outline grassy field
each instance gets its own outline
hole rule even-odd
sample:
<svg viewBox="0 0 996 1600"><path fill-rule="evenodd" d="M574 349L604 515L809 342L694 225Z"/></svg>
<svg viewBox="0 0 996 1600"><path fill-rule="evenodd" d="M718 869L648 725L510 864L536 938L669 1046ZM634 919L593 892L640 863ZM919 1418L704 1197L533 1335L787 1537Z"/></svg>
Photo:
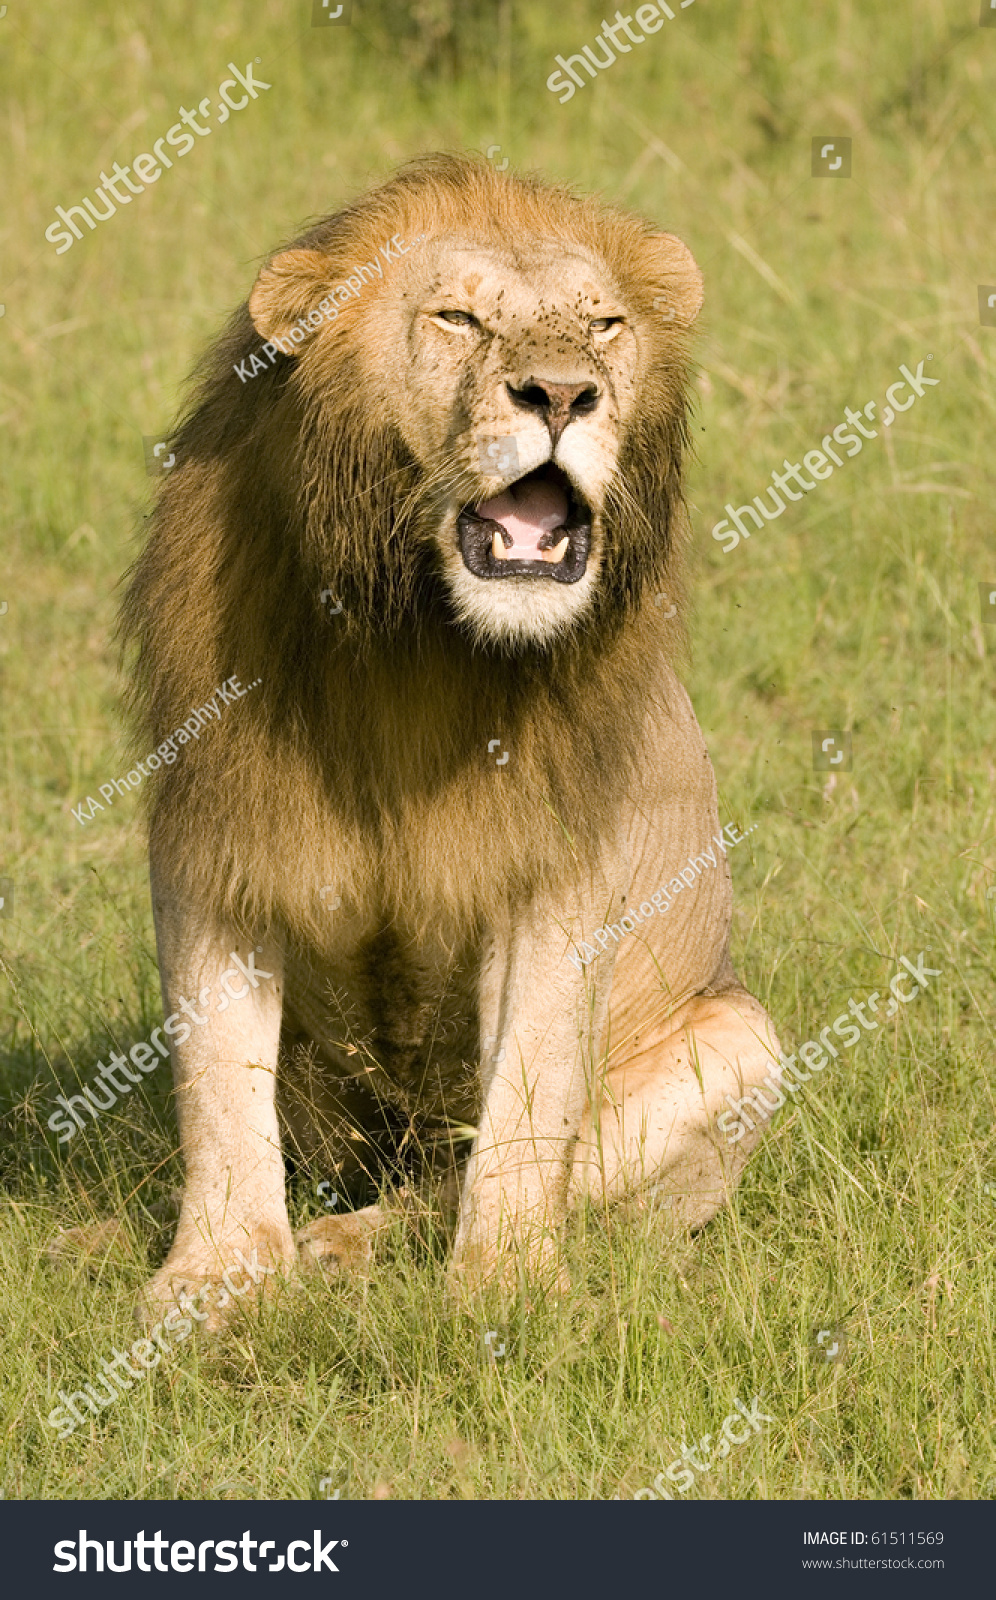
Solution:
<svg viewBox="0 0 996 1600"><path fill-rule="evenodd" d="M585 4L463 6L455 34L441 0L418 31L398 5L355 2L351 27L310 29L307 1L157 7L41 3L0 19L5 205L0 231L0 529L1 876L0 973L2 1494L8 1498L629 1497L744 1400L773 1418L690 1488L688 1498L985 1498L996 1491L996 1153L992 1059L996 631L983 624L978 585L996 585L992 526L996 329L979 325L978 285L996 283L993 237L996 30L979 28L977 0L769 7L752 0L698 0L563 106L543 87L555 61L595 39L603 13ZM275 243L424 150L497 146L504 157L644 212L687 240L706 275L692 470L696 614L687 680L719 777L722 817L757 829L734 855L736 963L790 1044L809 1036L923 950L942 977L781 1112L729 1210L694 1239L668 1240L650 1213L579 1217L567 1241L573 1289L558 1307L525 1285L516 1304L449 1310L433 1241L397 1233L369 1281L332 1287L312 1280L266 1303L218 1340L192 1337L130 1394L62 1442L44 1422L59 1389L74 1390L132 1338L134 1293L167 1248L180 1169L169 1086L161 1074L62 1150L44 1127L59 1088L89 1080L104 1052L143 1040L161 1017L138 796L78 824L71 808L127 769L113 628L119 581L134 555L151 492L141 445L176 413L187 372ZM77 204L114 160L126 163L229 74L253 60L268 88L140 197L60 256L43 237L57 206ZM709 529L836 425L928 356L937 386L777 521L726 554ZM49 1254L61 1227L118 1220L115 1247L91 1270ZM851 730L853 770L813 771L813 730ZM811 176L812 138L853 140L850 178ZM291 1196L295 1222L322 1212L305 1174Z"/></svg>

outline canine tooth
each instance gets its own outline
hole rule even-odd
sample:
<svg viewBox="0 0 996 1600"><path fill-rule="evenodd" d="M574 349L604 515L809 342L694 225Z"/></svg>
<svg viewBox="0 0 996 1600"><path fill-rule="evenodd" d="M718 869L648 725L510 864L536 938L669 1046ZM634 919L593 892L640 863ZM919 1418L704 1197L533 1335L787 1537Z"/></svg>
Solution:
<svg viewBox="0 0 996 1600"><path fill-rule="evenodd" d="M542 559L554 563L561 561L569 545L569 536L565 536L555 548L541 552Z"/></svg>
<svg viewBox="0 0 996 1600"><path fill-rule="evenodd" d="M509 560L505 547L501 531L496 527L493 533L492 544L492 554L495 560Z"/></svg>

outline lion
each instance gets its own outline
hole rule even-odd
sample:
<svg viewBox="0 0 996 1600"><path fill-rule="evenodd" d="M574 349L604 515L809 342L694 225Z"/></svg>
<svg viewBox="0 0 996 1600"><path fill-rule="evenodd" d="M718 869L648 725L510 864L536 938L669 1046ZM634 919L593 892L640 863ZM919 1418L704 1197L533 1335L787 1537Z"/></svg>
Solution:
<svg viewBox="0 0 996 1600"><path fill-rule="evenodd" d="M754 1124L735 1144L716 1135L717 1114L779 1067L775 1027L730 964L731 885L709 756L675 665L683 650L688 519L682 500L692 328L703 298L701 274L683 242L597 200L463 156L423 157L272 255L202 366L123 605L122 628L133 654L132 705L144 738L176 726L224 679L248 688L156 777L149 821L152 902L186 1182L173 1246L146 1293L152 1307L219 1276L240 1251L285 1274L299 1258L337 1264L363 1250L390 1212L377 1187L421 1174L453 1199L450 1281L470 1287L560 1268L559 1237L571 1208L637 1197L698 1228L726 1203L761 1132ZM286 1162L323 1172L346 1213L291 1233ZM253 980L213 1007L234 950L249 944Z"/></svg>

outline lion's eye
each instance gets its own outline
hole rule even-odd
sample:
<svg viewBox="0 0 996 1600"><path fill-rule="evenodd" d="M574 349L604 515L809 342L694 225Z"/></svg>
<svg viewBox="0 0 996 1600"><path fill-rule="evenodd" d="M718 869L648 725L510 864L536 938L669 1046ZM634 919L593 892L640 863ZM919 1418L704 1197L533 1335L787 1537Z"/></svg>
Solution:
<svg viewBox="0 0 996 1600"><path fill-rule="evenodd" d="M593 333L603 333L611 331L622 325L624 319L620 316L609 316L591 320L590 331Z"/></svg>
<svg viewBox="0 0 996 1600"><path fill-rule="evenodd" d="M456 309L444 309L435 314L436 319L455 326L479 327L477 319L465 311Z"/></svg>

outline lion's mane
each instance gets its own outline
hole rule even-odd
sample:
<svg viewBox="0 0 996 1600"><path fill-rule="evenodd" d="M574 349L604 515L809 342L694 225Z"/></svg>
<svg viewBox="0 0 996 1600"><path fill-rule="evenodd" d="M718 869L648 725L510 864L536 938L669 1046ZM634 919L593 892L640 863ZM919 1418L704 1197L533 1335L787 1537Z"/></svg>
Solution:
<svg viewBox="0 0 996 1600"><path fill-rule="evenodd" d="M131 664L131 706L146 749L232 674L257 685L156 779L150 824L153 853L176 887L246 930L278 925L293 940L321 945L329 926L317 889L324 884L415 929L432 919L455 942L503 919L510 901L562 882L594 862L632 772L644 724L661 692L661 659L673 656L683 634L673 618L663 628L652 598L662 590L683 607L681 467L687 444L688 330L657 315L652 302L673 286L650 270L650 225L575 194L465 158L434 156L414 162L381 187L311 227L289 246L326 252L331 279L345 275L392 237L454 231L504 241L532 233L583 244L599 255L638 311L637 330L648 375L605 509L605 548L598 592L581 626L548 647L491 648L468 637L453 619L426 532L431 487L364 375L365 300L347 309L308 357L285 357L244 385L232 370L261 345L245 302L199 365L192 403L171 437L178 464L164 483L123 604L122 629ZM497 737L511 760L499 771L486 748ZM344 611L330 619L319 598L330 588ZM382 363L386 384L407 356L401 349Z"/></svg>

